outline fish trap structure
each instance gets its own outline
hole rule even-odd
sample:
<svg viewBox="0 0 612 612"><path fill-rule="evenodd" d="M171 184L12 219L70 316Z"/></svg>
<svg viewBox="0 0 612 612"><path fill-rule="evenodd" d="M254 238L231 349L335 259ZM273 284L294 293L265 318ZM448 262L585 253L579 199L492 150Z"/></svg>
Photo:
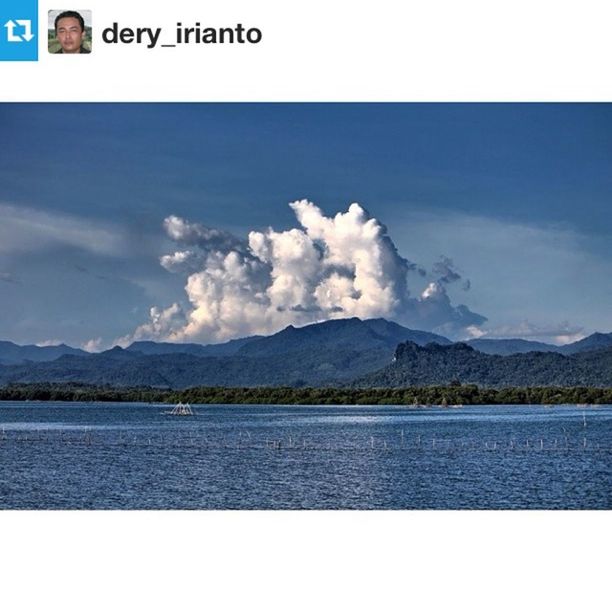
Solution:
<svg viewBox="0 0 612 612"><path fill-rule="evenodd" d="M165 412L165 414L176 416L195 416L195 413L189 403L184 403L180 402L176 404L172 410Z"/></svg>

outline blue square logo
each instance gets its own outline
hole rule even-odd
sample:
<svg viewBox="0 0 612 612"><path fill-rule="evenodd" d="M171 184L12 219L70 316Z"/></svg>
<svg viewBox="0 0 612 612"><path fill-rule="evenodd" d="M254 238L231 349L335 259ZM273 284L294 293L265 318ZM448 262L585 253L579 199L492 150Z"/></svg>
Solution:
<svg viewBox="0 0 612 612"><path fill-rule="evenodd" d="M0 61L38 61L38 0L1 0L0 5Z"/></svg>

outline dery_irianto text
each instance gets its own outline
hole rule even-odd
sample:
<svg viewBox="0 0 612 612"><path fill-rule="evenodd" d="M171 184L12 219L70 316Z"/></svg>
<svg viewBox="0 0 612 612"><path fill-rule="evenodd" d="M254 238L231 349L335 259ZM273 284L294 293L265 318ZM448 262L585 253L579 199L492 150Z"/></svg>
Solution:
<svg viewBox="0 0 612 612"><path fill-rule="evenodd" d="M163 27L123 27L116 21L111 26L104 28L101 35L104 44L129 44L144 45L148 49L153 49L157 47L174 47L186 44L257 44L261 42L263 37L261 29L254 27L245 27L241 22L232 27L202 27L201 23L197 22L191 27L184 26L181 22L177 22L176 27L173 32L173 40L162 42Z"/></svg>

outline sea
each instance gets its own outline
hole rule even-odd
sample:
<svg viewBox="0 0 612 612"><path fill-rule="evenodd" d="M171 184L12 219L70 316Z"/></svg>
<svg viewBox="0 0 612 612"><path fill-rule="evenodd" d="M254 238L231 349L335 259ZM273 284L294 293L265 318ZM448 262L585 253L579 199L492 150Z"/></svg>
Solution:
<svg viewBox="0 0 612 612"><path fill-rule="evenodd" d="M138 509L307 510L324 509L387 510L534 509L612 509L612 405L418 407L398 406L193 405L193 416L170 415L171 405L124 403L0 402L0 509Z"/></svg>

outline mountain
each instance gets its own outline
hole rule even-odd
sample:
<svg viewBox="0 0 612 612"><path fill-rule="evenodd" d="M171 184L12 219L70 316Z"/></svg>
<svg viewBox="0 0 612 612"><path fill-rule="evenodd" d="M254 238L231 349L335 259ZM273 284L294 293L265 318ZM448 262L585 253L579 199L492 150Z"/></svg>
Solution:
<svg viewBox="0 0 612 612"><path fill-rule="evenodd" d="M487 339L483 338L467 341L466 344L479 351L486 354L497 355L506 355L531 352L535 351L544 352L562 352L561 347L554 345L538 342L519 339Z"/></svg>
<svg viewBox="0 0 612 612"><path fill-rule="evenodd" d="M354 371L365 373L369 368L360 369L354 361L355 356L341 351L324 357L318 356L300 361L283 355L265 358L225 357L200 357L183 353L159 355L143 355L129 351L123 351L82 357L66 356L52 362L19 366L0 366L0 385L15 382L75 382L99 385L122 386L147 386L167 388L184 388L196 386L227 386L231 387L333 385L342 379L350 379Z"/></svg>
<svg viewBox="0 0 612 612"><path fill-rule="evenodd" d="M509 351L508 355L490 354L463 343L456 343L435 334L412 330L383 319L363 320L352 318L327 321L298 328L290 326L268 337L249 337L214 345L135 342L126 349L118 347L94 355L68 347L19 347L10 343L0 343L7 360L0 364L0 385L16 382L69 382L116 386L143 386L179 388L198 386L254 387L259 386L339 386L353 384L364 386L402 386L416 384L446 384L454 380L489 386L561 385L612 386L612 334L596 334L565 347L543 346L548 350L532 351L540 344L519 340L489 340L471 341L490 350Z"/></svg>
<svg viewBox="0 0 612 612"><path fill-rule="evenodd" d="M150 341L138 341L131 344L126 350L147 355L155 355L184 353L203 357L208 356L214 357L239 355L252 357L275 356L281 353L297 353L307 350L335 350L340 347L353 350L370 350L374 348L385 348L391 350L390 358L395 347L401 342L409 340L423 345L433 341L442 344L451 344L450 340L437 334L409 329L384 319L372 319L363 321L357 318L333 320L297 328L292 325L268 337L254 336L236 339L220 344L201 345L197 344L162 343Z"/></svg>
<svg viewBox="0 0 612 612"><path fill-rule="evenodd" d="M601 333L597 332L576 342L560 347L562 352L565 354L573 354L579 352L602 349L612 347L612 333Z"/></svg>
<svg viewBox="0 0 612 612"><path fill-rule="evenodd" d="M381 318L364 320L356 318L331 320L298 328L291 325L276 334L249 342L240 349L238 354L245 356L273 356L282 353L301 353L305 351L325 351L342 349L356 351L369 351L381 349L388 353L390 360L396 347L400 342L409 341L422 345L432 342L443 344L451 344L450 340L436 334L408 329L398 324Z"/></svg>
<svg viewBox="0 0 612 612"><path fill-rule="evenodd" d="M483 338L471 340L465 343L481 352L488 354L507 355L534 351L545 352L554 352L566 355L575 354L575 353L612 347L612 333L605 334L597 332L577 342L564 345L556 345L520 339L489 339Z"/></svg>
<svg viewBox="0 0 612 612"><path fill-rule="evenodd" d="M21 346L9 341L0 341L0 364L21 364L29 361L34 362L43 362L52 361L64 355L88 355L85 351L73 348L63 344L52 346L45 346L29 345Z"/></svg>
<svg viewBox="0 0 612 612"><path fill-rule="evenodd" d="M456 381L494 387L513 386L612 386L612 348L579 352L567 356L556 352L532 352L508 355L490 355L483 353L464 343L458 343L447 346L432 344L422 347L408 341L398 346L392 363L378 371L357 379L354 385L366 387L399 387L416 385L447 384Z"/></svg>
<svg viewBox="0 0 612 612"><path fill-rule="evenodd" d="M228 341L224 343L204 345L192 343L174 343L147 341L137 341L128 346L126 350L133 352L137 352L147 355L152 355L173 354L182 353L199 356L223 356L234 355L245 345L262 337L260 336L252 336Z"/></svg>
<svg viewBox="0 0 612 612"><path fill-rule="evenodd" d="M414 331L383 319L361 320L354 318L326 322L298 328L290 326L274 335L264 338L255 337L237 340L221 345L184 345L148 343L134 343L126 350L117 347L102 353L83 356L65 356L47 364L0 367L0 384L11 382L78 382L127 386L145 385L178 388L201 385L212 386L307 386L336 385L378 369L389 363L398 344L407 340L423 343L434 341L450 345L449 339L425 332ZM206 355L207 350L226 352L226 354Z"/></svg>

